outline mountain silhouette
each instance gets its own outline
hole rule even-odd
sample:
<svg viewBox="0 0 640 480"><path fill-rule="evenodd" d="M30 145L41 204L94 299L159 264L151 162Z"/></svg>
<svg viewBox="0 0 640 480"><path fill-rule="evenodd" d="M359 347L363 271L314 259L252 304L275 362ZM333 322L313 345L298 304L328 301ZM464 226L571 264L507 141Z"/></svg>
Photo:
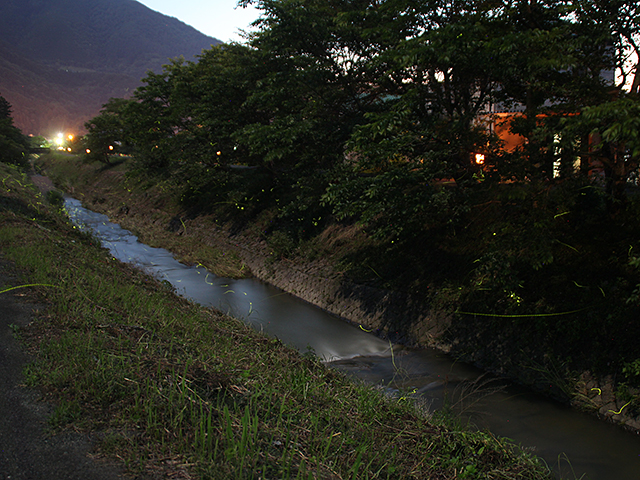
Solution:
<svg viewBox="0 0 640 480"><path fill-rule="evenodd" d="M1 0L0 5L0 94L12 104L14 123L26 134L39 134L50 137L59 131L82 134L84 122L98 113L102 105L112 97L129 97L149 70L157 72L172 58L181 56L192 61L202 50L221 43L174 18L160 14L133 0Z"/></svg>

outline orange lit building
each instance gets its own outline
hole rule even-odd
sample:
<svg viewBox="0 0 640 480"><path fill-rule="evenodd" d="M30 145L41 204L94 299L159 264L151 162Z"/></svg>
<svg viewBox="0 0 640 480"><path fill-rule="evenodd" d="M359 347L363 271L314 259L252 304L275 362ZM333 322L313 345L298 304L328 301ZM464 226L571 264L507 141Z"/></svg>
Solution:
<svg viewBox="0 0 640 480"><path fill-rule="evenodd" d="M517 133L511 131L512 122L516 119L524 117L524 106L518 105L512 109L500 108L500 105L495 105L490 107L490 113L483 116L481 121L485 123L486 127L490 132L495 134L502 142L502 150L508 153L512 153L527 143L527 138ZM559 176L562 150L559 145L554 149L553 176L555 177ZM486 159L484 153L474 153L472 160L479 165L484 165ZM578 157L573 160L573 166L576 170L581 168L582 159ZM536 118L542 119L549 115L544 114L539 114ZM559 135L555 137L554 142L559 143L560 137ZM590 157L589 162L594 162ZM593 168L590 164L589 169ZM594 172L598 174L601 172Z"/></svg>

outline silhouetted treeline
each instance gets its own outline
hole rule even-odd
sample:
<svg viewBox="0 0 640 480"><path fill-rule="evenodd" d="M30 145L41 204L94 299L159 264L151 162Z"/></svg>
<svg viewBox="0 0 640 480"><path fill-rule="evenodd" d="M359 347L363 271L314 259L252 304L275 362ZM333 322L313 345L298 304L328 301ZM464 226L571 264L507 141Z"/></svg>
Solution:
<svg viewBox="0 0 640 480"><path fill-rule="evenodd" d="M4 97L0 96L0 162L24 166L28 164L29 141L13 123L12 113L12 109L10 104Z"/></svg>

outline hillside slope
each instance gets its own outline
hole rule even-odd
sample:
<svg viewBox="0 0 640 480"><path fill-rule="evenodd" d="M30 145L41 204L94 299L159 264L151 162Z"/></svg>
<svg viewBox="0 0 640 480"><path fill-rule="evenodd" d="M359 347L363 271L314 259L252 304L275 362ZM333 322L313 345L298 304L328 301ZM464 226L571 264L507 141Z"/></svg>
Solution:
<svg viewBox="0 0 640 480"><path fill-rule="evenodd" d="M121 74L88 72L76 73L62 70L35 62L13 52L8 45L0 42L0 93L13 105L13 117L16 125L25 133L42 134L48 137L57 131L79 131L85 121L96 113L109 98L128 96L139 82L137 78Z"/></svg>
<svg viewBox="0 0 640 480"><path fill-rule="evenodd" d="M220 44L219 40L205 35L176 19L160 14L133 0L5 0L0 5L0 93L13 105L15 124L26 133L49 135L58 130L80 131L85 121L95 115L109 98L127 96L140 84L140 80L148 70L158 71L171 58L182 56L191 60L204 49Z"/></svg>

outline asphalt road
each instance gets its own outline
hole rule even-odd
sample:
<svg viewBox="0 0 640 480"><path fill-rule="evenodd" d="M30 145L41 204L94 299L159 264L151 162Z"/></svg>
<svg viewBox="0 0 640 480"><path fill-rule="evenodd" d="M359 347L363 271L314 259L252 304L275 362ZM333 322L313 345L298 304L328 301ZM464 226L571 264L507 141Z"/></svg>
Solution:
<svg viewBox="0 0 640 480"><path fill-rule="evenodd" d="M0 480L106 480L125 479L120 466L93 457L94 445L90 436L70 432L53 436L47 432L47 419L53 411L53 406L45 403L38 392L23 386L23 368L31 360L14 336L12 325L20 327L28 325L34 319L34 310L44 307L25 300L23 288L0 294ZM16 285L16 276L11 264L5 260L0 251L0 292L9 284Z"/></svg>

